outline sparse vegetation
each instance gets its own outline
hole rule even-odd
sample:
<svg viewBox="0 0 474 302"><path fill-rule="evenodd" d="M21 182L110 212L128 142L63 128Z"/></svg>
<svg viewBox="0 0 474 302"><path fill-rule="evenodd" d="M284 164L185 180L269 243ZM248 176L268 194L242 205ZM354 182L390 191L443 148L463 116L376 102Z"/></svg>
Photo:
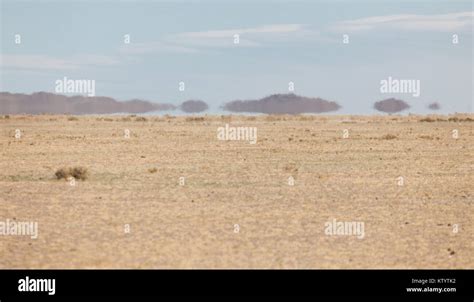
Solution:
<svg viewBox="0 0 474 302"><path fill-rule="evenodd" d="M433 118L429 117L425 117L427 118L423 118L418 121L420 122L436 122L437 120Z"/></svg>
<svg viewBox="0 0 474 302"><path fill-rule="evenodd" d="M420 135L419 138L423 139L427 139L432 140L434 139L433 136L425 135Z"/></svg>
<svg viewBox="0 0 474 302"><path fill-rule="evenodd" d="M265 117L265 121L280 121L287 120L281 115L268 115Z"/></svg>
<svg viewBox="0 0 474 302"><path fill-rule="evenodd" d="M137 117L136 116L135 121L143 122L146 122L147 120L147 118L140 116L142 117Z"/></svg>
<svg viewBox="0 0 474 302"><path fill-rule="evenodd" d="M382 140L389 140L395 139L399 138L395 135L391 134L387 134L381 137Z"/></svg>
<svg viewBox="0 0 474 302"><path fill-rule="evenodd" d="M78 180L86 180L88 177L88 172L87 168L79 166L74 167L62 168L61 168L56 171L55 175L57 179L66 179L66 181L69 177L73 177Z"/></svg>
<svg viewBox="0 0 474 302"><path fill-rule="evenodd" d="M203 121L206 119L203 117L186 117L185 121L188 122Z"/></svg>
<svg viewBox="0 0 474 302"><path fill-rule="evenodd" d="M155 173L159 170L156 168L152 168L148 169L148 172L153 174L154 173Z"/></svg>
<svg viewBox="0 0 474 302"><path fill-rule="evenodd" d="M314 120L314 116L306 115L300 115L299 118L300 121L310 121Z"/></svg>
<svg viewBox="0 0 474 302"><path fill-rule="evenodd" d="M78 118L74 116L71 116L66 119L69 121L78 121L79 119Z"/></svg>

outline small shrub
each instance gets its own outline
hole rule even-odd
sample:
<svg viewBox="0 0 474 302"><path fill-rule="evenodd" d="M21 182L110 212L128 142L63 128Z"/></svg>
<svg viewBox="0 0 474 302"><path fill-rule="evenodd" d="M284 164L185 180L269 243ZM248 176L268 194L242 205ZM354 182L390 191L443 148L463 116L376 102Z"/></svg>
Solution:
<svg viewBox="0 0 474 302"><path fill-rule="evenodd" d="M427 139L431 140L435 139L431 136L427 135L420 135L419 138L423 139Z"/></svg>
<svg viewBox="0 0 474 302"><path fill-rule="evenodd" d="M419 122L435 122L436 120L432 118L428 117L425 118L421 119L420 118Z"/></svg>
<svg viewBox="0 0 474 302"><path fill-rule="evenodd" d="M391 134L387 134L383 136L382 135L381 139L386 140L390 140L398 138L397 136Z"/></svg>
<svg viewBox="0 0 474 302"><path fill-rule="evenodd" d="M78 180L86 180L88 177L88 172L87 168L78 166L75 167L63 168L58 169L55 173L56 178L59 179L66 179L66 181L69 177L73 177Z"/></svg>
<svg viewBox="0 0 474 302"><path fill-rule="evenodd" d="M144 117L137 117L136 116L135 121L141 122L145 122L148 120Z"/></svg>
<svg viewBox="0 0 474 302"><path fill-rule="evenodd" d="M206 119L203 117L186 117L185 121L189 122L196 121L203 121Z"/></svg>
<svg viewBox="0 0 474 302"><path fill-rule="evenodd" d="M78 118L73 116L70 116L70 118L69 116L67 120L70 121L78 121Z"/></svg>
<svg viewBox="0 0 474 302"><path fill-rule="evenodd" d="M66 179L70 176L69 169L65 168L61 168L59 169L55 172L55 175L58 180L59 179Z"/></svg>
<svg viewBox="0 0 474 302"><path fill-rule="evenodd" d="M4 118L5 119L10 119L10 116L9 115L5 115Z"/></svg>
<svg viewBox="0 0 474 302"><path fill-rule="evenodd" d="M147 172L152 173L156 173L158 171L157 168L151 168L147 170L149 171Z"/></svg>
<svg viewBox="0 0 474 302"><path fill-rule="evenodd" d="M86 180L88 177L88 172L87 168L83 167L74 167L73 169L72 167L71 176L72 176L76 179L81 180Z"/></svg>

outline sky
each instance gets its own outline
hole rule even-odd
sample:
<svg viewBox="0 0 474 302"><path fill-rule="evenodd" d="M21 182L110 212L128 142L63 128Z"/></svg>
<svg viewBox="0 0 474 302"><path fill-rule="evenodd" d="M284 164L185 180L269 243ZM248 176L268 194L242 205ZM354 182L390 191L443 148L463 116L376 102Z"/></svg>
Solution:
<svg viewBox="0 0 474 302"><path fill-rule="evenodd" d="M96 95L125 100L138 98L154 102L178 104L190 99L199 99L208 103L213 113L226 102L239 99L257 99L276 93L288 93L288 82L294 82L294 93L338 102L342 107L340 114L373 114L373 102L392 97L408 101L412 113L427 113L426 105L437 101L441 106L439 113L474 112L473 88L473 1L442 0L420 1L374 1L288 1L267 0L213 1L43 1L1 0L0 91L31 93L39 91L55 92L56 79L95 79ZM380 93L381 81L389 78L420 80L420 96L415 98L412 94ZM15 34L21 34L21 44L15 44ZM183 92L179 90L179 82L186 84ZM124 35L130 35L130 43L126 45ZM239 44L234 43L235 34L239 34ZM453 35L457 35L459 43L453 44ZM350 39L348 44L343 43L344 35Z"/></svg>

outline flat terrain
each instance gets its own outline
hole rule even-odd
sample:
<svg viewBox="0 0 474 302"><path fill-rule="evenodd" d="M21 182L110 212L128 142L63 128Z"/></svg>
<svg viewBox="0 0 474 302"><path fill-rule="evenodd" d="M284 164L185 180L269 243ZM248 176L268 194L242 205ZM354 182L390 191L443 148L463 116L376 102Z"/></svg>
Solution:
<svg viewBox="0 0 474 302"><path fill-rule="evenodd" d="M474 115L460 115L434 116L426 121L424 116L262 116L256 117L230 116L210 116L202 118L176 117L146 117L145 121L133 116L13 116L0 118L0 220L37 221L39 237L0 235L0 268L353 268L474 268ZM226 125L257 127L258 142L217 140L217 129ZM325 232L325 223L333 221L364 222L365 237L342 235L329 236ZM79 166L88 168L89 177L72 185L66 180L54 177L57 168ZM15 129L21 130L21 138L15 138ZM290 176L295 179L292 187L288 180Z"/></svg>

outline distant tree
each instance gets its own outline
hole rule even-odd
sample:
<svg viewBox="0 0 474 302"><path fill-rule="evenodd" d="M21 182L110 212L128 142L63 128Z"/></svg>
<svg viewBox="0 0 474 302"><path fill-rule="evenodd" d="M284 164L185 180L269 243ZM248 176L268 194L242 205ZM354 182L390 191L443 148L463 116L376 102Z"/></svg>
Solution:
<svg viewBox="0 0 474 302"><path fill-rule="evenodd" d="M319 98L306 97L297 95L293 93L289 93L287 94L275 94L256 100L237 100L226 103L223 107L225 111L238 112L247 112L273 114L290 114L313 113L319 113L335 111L342 107L334 101L329 101Z"/></svg>
<svg viewBox="0 0 474 302"><path fill-rule="evenodd" d="M440 107L439 103L435 102L428 105L428 107L429 109L434 110L439 110L440 108Z"/></svg>
<svg viewBox="0 0 474 302"><path fill-rule="evenodd" d="M391 98L385 100L379 101L375 103L374 104L374 108L379 111L382 112L388 113L390 114L400 112L406 109L410 108L410 106L405 102L401 100Z"/></svg>
<svg viewBox="0 0 474 302"><path fill-rule="evenodd" d="M199 100L189 100L183 103L182 103L180 107L182 111L189 113L196 113L204 111L208 109L209 108L207 104L203 101Z"/></svg>

